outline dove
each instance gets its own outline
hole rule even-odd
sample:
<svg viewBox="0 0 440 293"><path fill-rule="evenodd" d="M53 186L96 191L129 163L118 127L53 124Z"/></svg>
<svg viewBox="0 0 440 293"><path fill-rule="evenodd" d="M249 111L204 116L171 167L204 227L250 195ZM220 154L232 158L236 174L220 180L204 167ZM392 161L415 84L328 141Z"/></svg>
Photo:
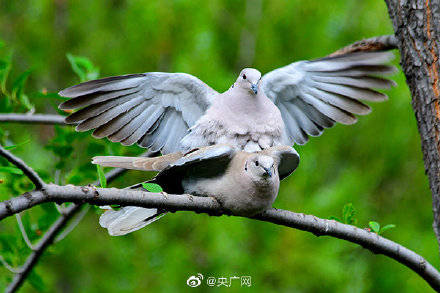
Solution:
<svg viewBox="0 0 440 293"><path fill-rule="evenodd" d="M372 109L361 101L379 102L386 100L388 96L376 90L389 88L396 84L383 76L393 73L397 68L387 64L393 57L392 53L380 51L378 52L358 52L306 61L295 62L262 75L257 69L246 68L241 71L234 84L225 93L219 93L196 77L185 73L174 73L152 72L111 77L86 82L70 87L59 92L60 96L71 98L59 105L62 110L80 109L64 119L67 123L76 124L76 131L94 130L92 135L97 138L107 137L110 141L128 145L136 144L154 151L160 151L164 154L179 152L187 152L195 148L219 144L228 144L239 150L255 152L279 145L305 144L309 140L309 136L318 136L337 123L352 124L357 121L356 115L367 115Z"/></svg>
<svg viewBox="0 0 440 293"><path fill-rule="evenodd" d="M251 152L239 151L230 145L214 145L197 149L187 154L173 153L153 158L102 156L94 157L91 163L103 166L150 171L159 171L156 177L151 181L160 185L166 193L175 194L191 194L195 196L210 196L215 198L224 210L228 211L235 215L252 216L271 207L277 197L280 181L290 175L297 167L299 163L299 154L290 146L276 146L257 152ZM128 206L116 211L108 210L100 218L100 225L108 230L109 234L113 236L124 235L139 229L159 219L164 213L155 209Z"/></svg>

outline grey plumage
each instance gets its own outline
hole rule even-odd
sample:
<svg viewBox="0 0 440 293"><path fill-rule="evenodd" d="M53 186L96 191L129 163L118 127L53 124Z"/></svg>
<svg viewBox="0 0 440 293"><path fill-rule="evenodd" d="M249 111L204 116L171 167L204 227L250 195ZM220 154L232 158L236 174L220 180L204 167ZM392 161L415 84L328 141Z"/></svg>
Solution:
<svg viewBox="0 0 440 293"><path fill-rule="evenodd" d="M253 215L271 207L277 196L280 180L286 177L296 169L299 163L299 156L293 148L286 146L271 147L256 153L250 153L239 151L229 145L215 145L198 149L185 155L179 152L152 158L124 157L110 157L102 156L93 158L92 163L104 166L150 171L160 171L153 181L161 185L165 192L176 194L188 193L198 196L211 196L217 199L224 209L238 215ZM112 235L123 235L141 228L164 214L156 209L148 209L137 207L125 207L117 211L109 210L101 216L100 223Z"/></svg>
<svg viewBox="0 0 440 293"><path fill-rule="evenodd" d="M373 75L383 75L392 73L396 70L393 66L383 65L393 57L392 53L379 52L372 53L354 53L340 56L323 58L312 61L305 61L297 62L275 70L263 76L262 86L266 94L281 110L284 118L292 120L286 124L286 131L290 138L300 145L307 141L297 128L297 123L309 136L311 132L306 129L303 116L302 123L296 109L288 106L302 101L307 105L307 110L301 107L304 114L317 125L323 128L331 127L336 122L347 124L354 124L357 120L353 114L364 115L371 111L370 107L360 102L360 100L373 101L383 101L387 99L386 95L375 90L388 88L394 85L394 82ZM325 118L316 113L323 113ZM291 114L289 118L287 112ZM293 120L297 121L296 125Z"/></svg>
<svg viewBox="0 0 440 293"><path fill-rule="evenodd" d="M76 123L78 132L95 129L93 135L98 138L107 137L112 141L128 145L136 143L143 147L159 150L166 154L178 151L188 151L196 147L226 143L240 150L257 151L276 145L306 144L310 136L320 136L325 128L331 127L337 122L344 124L354 124L357 120L355 115L365 115L371 112L370 106L362 104L361 100L377 102L386 100L388 96L376 90L389 88L396 84L382 76L395 72L395 67L386 64L394 56L390 53L382 52L358 53L323 58L312 61L300 61L272 71L262 76L257 70L248 68L243 70L232 87L224 93L220 94L195 77L185 73L160 73L156 72L113 77L87 82L71 87L60 92L61 96L73 98L59 105L61 109L81 109L66 118L66 123Z"/></svg>
<svg viewBox="0 0 440 293"><path fill-rule="evenodd" d="M66 123L76 123L78 132L95 129L94 136L98 138L106 137L115 142L120 142L125 145L130 145L136 143L144 147L151 147L158 150L162 149L166 153L175 151L181 138L185 135L188 129L206 110L216 92L198 79L190 75L182 73L169 74L165 73L145 73L106 78L87 82L71 87L60 92L60 95L73 98L60 105L60 109L70 109L83 108L66 118ZM168 133L174 129L178 129L179 133L175 133L172 137L175 141L168 139Z"/></svg>

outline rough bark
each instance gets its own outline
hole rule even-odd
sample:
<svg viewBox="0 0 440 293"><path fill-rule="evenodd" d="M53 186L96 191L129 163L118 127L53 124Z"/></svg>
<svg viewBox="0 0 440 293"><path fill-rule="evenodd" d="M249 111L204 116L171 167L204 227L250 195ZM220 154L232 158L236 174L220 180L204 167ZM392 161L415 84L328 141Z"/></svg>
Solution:
<svg viewBox="0 0 440 293"><path fill-rule="evenodd" d="M397 39L397 44L401 54L401 65L406 77L412 96L412 104L416 117L421 140L425 170L428 177L432 194L433 210L434 221L433 226L437 239L440 245L440 125L440 106L439 102L440 94L439 68L440 12L440 0L386 0L390 17L392 21Z"/></svg>

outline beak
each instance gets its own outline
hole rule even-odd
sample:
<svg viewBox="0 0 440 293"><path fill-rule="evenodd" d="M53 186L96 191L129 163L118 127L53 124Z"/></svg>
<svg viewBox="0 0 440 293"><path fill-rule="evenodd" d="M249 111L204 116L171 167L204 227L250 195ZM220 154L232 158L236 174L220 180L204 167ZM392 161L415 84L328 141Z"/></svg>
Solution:
<svg viewBox="0 0 440 293"><path fill-rule="evenodd" d="M251 88L255 95L256 93L257 95L258 89L258 84L251 84Z"/></svg>
<svg viewBox="0 0 440 293"><path fill-rule="evenodd" d="M272 168L263 168L265 171L268 177L271 177L272 175Z"/></svg>

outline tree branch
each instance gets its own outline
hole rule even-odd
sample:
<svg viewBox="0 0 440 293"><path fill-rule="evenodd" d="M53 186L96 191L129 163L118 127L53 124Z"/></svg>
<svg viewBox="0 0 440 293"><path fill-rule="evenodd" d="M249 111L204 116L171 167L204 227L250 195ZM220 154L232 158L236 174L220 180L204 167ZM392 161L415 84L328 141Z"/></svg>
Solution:
<svg viewBox="0 0 440 293"><path fill-rule="evenodd" d="M415 0L408 1L386 0L389 14L393 24L401 57L401 65L406 77L407 83L411 91L412 103L415 114L420 135L426 174L429 179L432 196L434 220L432 225L440 245L440 63L439 59L440 55L440 1L436 0L415 1Z"/></svg>
<svg viewBox="0 0 440 293"><path fill-rule="evenodd" d="M21 272L23 270L15 268L10 265L3 257L4 256L0 255L0 263L8 270L13 273L17 274Z"/></svg>
<svg viewBox="0 0 440 293"><path fill-rule="evenodd" d="M69 125L64 122L65 117L60 115L48 114L29 114L9 113L4 114L0 114L0 122L13 122L17 123L36 124L47 124L51 125L55 124L62 125Z"/></svg>
<svg viewBox="0 0 440 293"><path fill-rule="evenodd" d="M82 209L81 213L76 216L72 221L69 226L66 227L63 232L56 236L54 243L55 242L56 243L61 241L62 240L75 229L78 224L80 223L87 213L89 211L90 207L89 204Z"/></svg>
<svg viewBox="0 0 440 293"><path fill-rule="evenodd" d="M0 147L0 156L2 156L7 159L10 163L14 164L17 168L21 169L25 175L29 178L36 187L36 189L41 189L45 184L44 182L35 171L26 164L19 158L13 155L13 154L6 150L1 146Z"/></svg>
<svg viewBox="0 0 440 293"><path fill-rule="evenodd" d="M97 205L109 205L116 204L124 206L138 206L148 208L160 208L171 212L182 211L193 211L199 213L205 213L218 216L229 213L223 210L219 203L214 198L186 195L160 194L128 189L104 188L96 188L92 186L86 186L80 187L71 185L63 186L49 184L42 190L34 191L0 204L0 219L36 205L43 202L63 202L86 203ZM374 233L349 225L344 224L331 220L321 219L311 215L306 215L273 208L251 218L261 221L268 222L310 232L318 236L325 235L334 237L358 244L376 254L383 254L395 260L411 269L423 278L436 290L440 290L440 273L422 257L414 252L390 240L384 238ZM13 207L7 210L6 206Z"/></svg>

